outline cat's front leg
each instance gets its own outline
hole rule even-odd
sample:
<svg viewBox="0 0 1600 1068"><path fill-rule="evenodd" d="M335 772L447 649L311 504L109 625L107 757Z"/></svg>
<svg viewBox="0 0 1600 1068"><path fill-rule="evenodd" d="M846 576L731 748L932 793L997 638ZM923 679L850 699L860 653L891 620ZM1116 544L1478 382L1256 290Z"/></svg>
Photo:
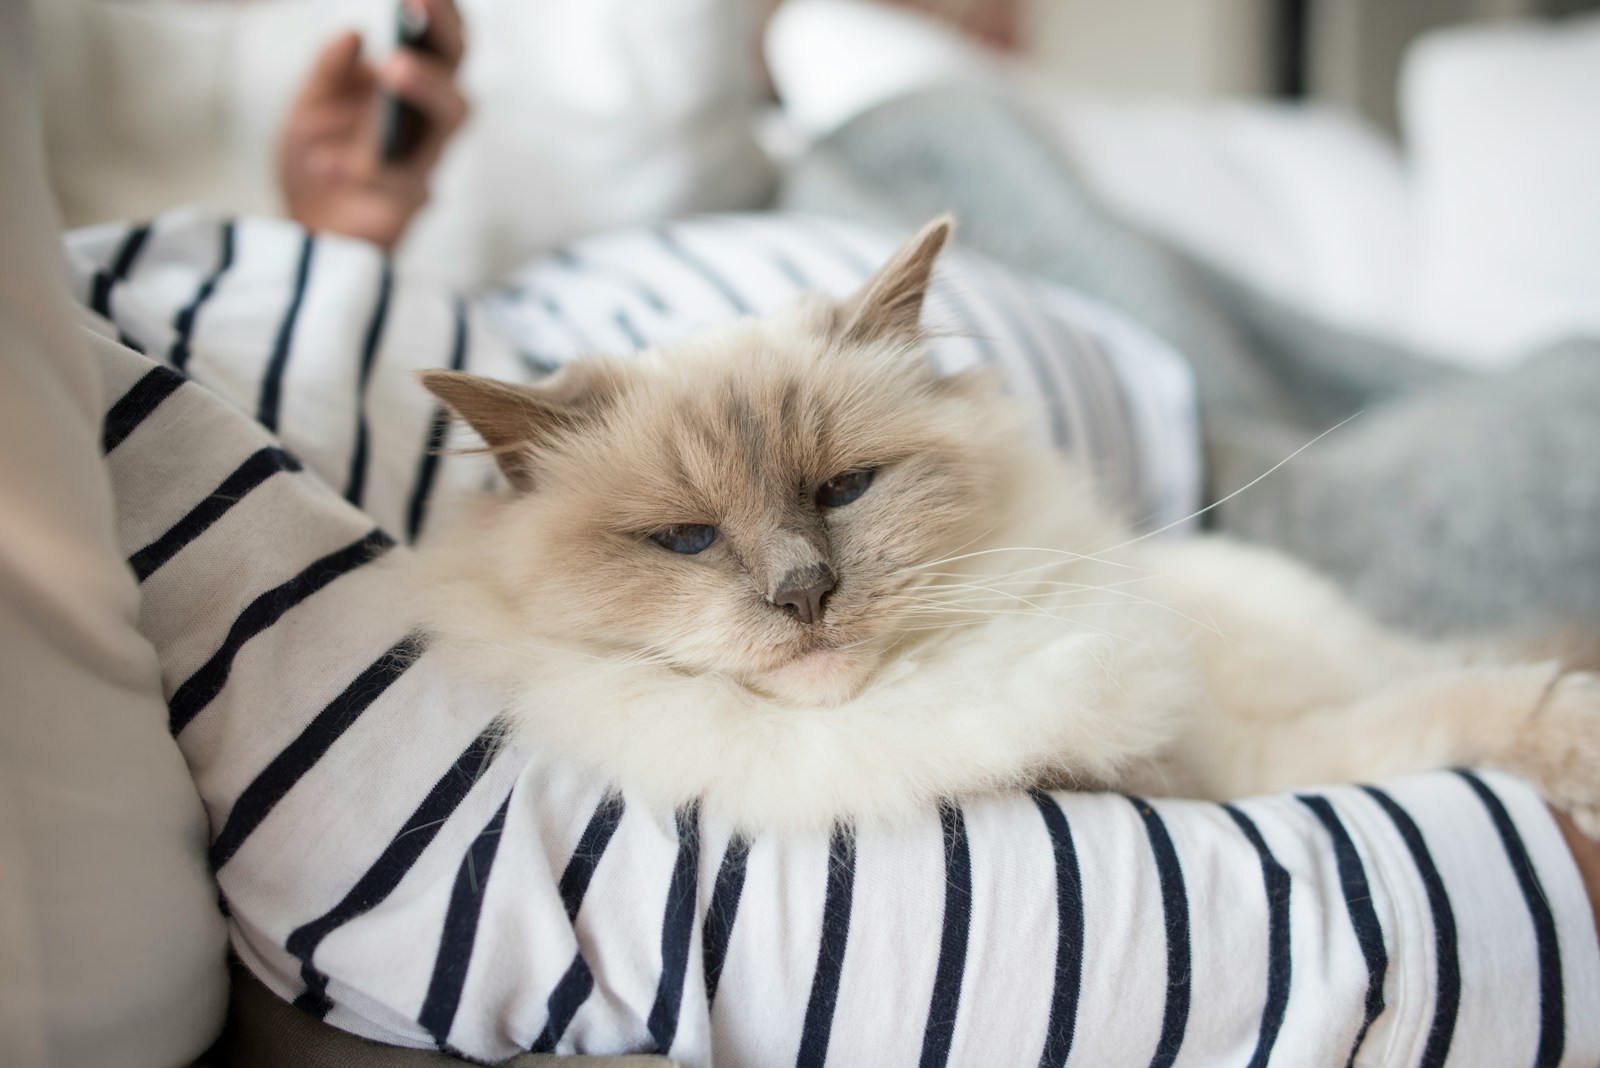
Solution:
<svg viewBox="0 0 1600 1068"><path fill-rule="evenodd" d="M1564 674L1553 683L1527 725L1502 756L1493 762L1536 783L1553 805L1569 812L1579 828L1592 838L1600 839L1600 677L1586 672Z"/></svg>
<svg viewBox="0 0 1600 1068"><path fill-rule="evenodd" d="M1220 707L1190 725L1174 754L1208 796L1226 798L1338 782L1360 781L1463 765L1492 764L1534 780L1559 804L1595 810L1600 798L1600 682L1587 675L1563 675L1554 663L1504 667L1487 665L1440 669L1397 680L1355 701L1314 707L1294 716L1241 716Z"/></svg>

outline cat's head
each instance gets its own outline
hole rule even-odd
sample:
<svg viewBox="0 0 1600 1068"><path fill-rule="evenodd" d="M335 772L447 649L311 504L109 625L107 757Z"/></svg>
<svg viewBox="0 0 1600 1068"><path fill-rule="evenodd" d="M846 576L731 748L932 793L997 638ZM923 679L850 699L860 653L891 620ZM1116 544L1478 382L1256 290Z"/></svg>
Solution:
<svg viewBox="0 0 1600 1068"><path fill-rule="evenodd" d="M628 360L585 359L536 386L515 386L450 372L426 372L423 383L481 434L516 491L493 507L483 552L502 593L541 634L660 657L687 670L722 673L758 690L795 701L829 703L847 698L872 674L887 650L918 631L918 589L941 564L992 529L1007 490L1008 460L1017 438L1012 410L986 375L938 376L925 356L919 320L931 269L953 226L946 216L919 231L850 301L808 295L768 319L749 319Z"/></svg>

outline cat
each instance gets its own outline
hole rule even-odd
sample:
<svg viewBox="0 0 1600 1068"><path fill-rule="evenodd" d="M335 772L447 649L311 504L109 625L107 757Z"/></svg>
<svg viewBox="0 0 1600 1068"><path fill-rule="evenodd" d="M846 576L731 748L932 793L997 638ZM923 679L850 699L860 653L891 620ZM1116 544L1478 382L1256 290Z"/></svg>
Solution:
<svg viewBox="0 0 1600 1068"><path fill-rule="evenodd" d="M628 360L583 359L536 386L511 385L448 371L423 372L422 383L481 436L512 487L475 503L461 524L413 565L419 608L440 654L501 689L507 730L664 809L699 800L705 811L750 831L892 824L917 817L938 801L1035 786L1113 789L1215 799L1484 762L1530 777L1590 833L1600 832L1600 680L1550 662L1485 662L1380 627L1309 570L1274 552L1209 536L1134 537L1070 460L1028 441L1018 406L983 369L940 378L924 358L920 321L924 292L953 222L944 216L917 233L848 302L808 293L768 319L748 318Z"/></svg>

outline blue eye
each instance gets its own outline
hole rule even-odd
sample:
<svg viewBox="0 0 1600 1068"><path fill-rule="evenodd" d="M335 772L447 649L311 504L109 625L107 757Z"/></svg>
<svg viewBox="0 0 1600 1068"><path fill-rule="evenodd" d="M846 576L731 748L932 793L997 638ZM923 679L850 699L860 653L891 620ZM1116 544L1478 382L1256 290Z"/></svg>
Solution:
<svg viewBox="0 0 1600 1068"><path fill-rule="evenodd" d="M874 472L869 469L848 472L835 476L822 484L816 492L815 499L818 506L824 508L836 508L851 503L862 495L872 482Z"/></svg>
<svg viewBox="0 0 1600 1068"><path fill-rule="evenodd" d="M689 555L697 554L708 548L716 538L716 528L710 525L680 524L668 527L651 535L651 539L661 546L674 552Z"/></svg>

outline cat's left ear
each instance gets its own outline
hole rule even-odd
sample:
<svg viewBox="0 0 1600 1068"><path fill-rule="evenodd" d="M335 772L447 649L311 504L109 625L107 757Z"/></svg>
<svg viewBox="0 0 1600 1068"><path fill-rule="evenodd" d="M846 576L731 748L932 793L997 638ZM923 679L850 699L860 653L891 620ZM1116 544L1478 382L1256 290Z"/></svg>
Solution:
<svg viewBox="0 0 1600 1068"><path fill-rule="evenodd" d="M540 385L516 385L455 371L431 370L419 374L420 383L478 432L513 486L522 490L532 489L539 451L586 425L611 404L622 389L622 373L608 361L596 358L573 361Z"/></svg>
<svg viewBox="0 0 1600 1068"><path fill-rule="evenodd" d="M888 262L870 278L860 291L839 309L838 336L847 342L866 343L889 338L911 338L917 336L924 299L936 260L954 229L955 221L952 215L944 214L927 224L895 252Z"/></svg>

